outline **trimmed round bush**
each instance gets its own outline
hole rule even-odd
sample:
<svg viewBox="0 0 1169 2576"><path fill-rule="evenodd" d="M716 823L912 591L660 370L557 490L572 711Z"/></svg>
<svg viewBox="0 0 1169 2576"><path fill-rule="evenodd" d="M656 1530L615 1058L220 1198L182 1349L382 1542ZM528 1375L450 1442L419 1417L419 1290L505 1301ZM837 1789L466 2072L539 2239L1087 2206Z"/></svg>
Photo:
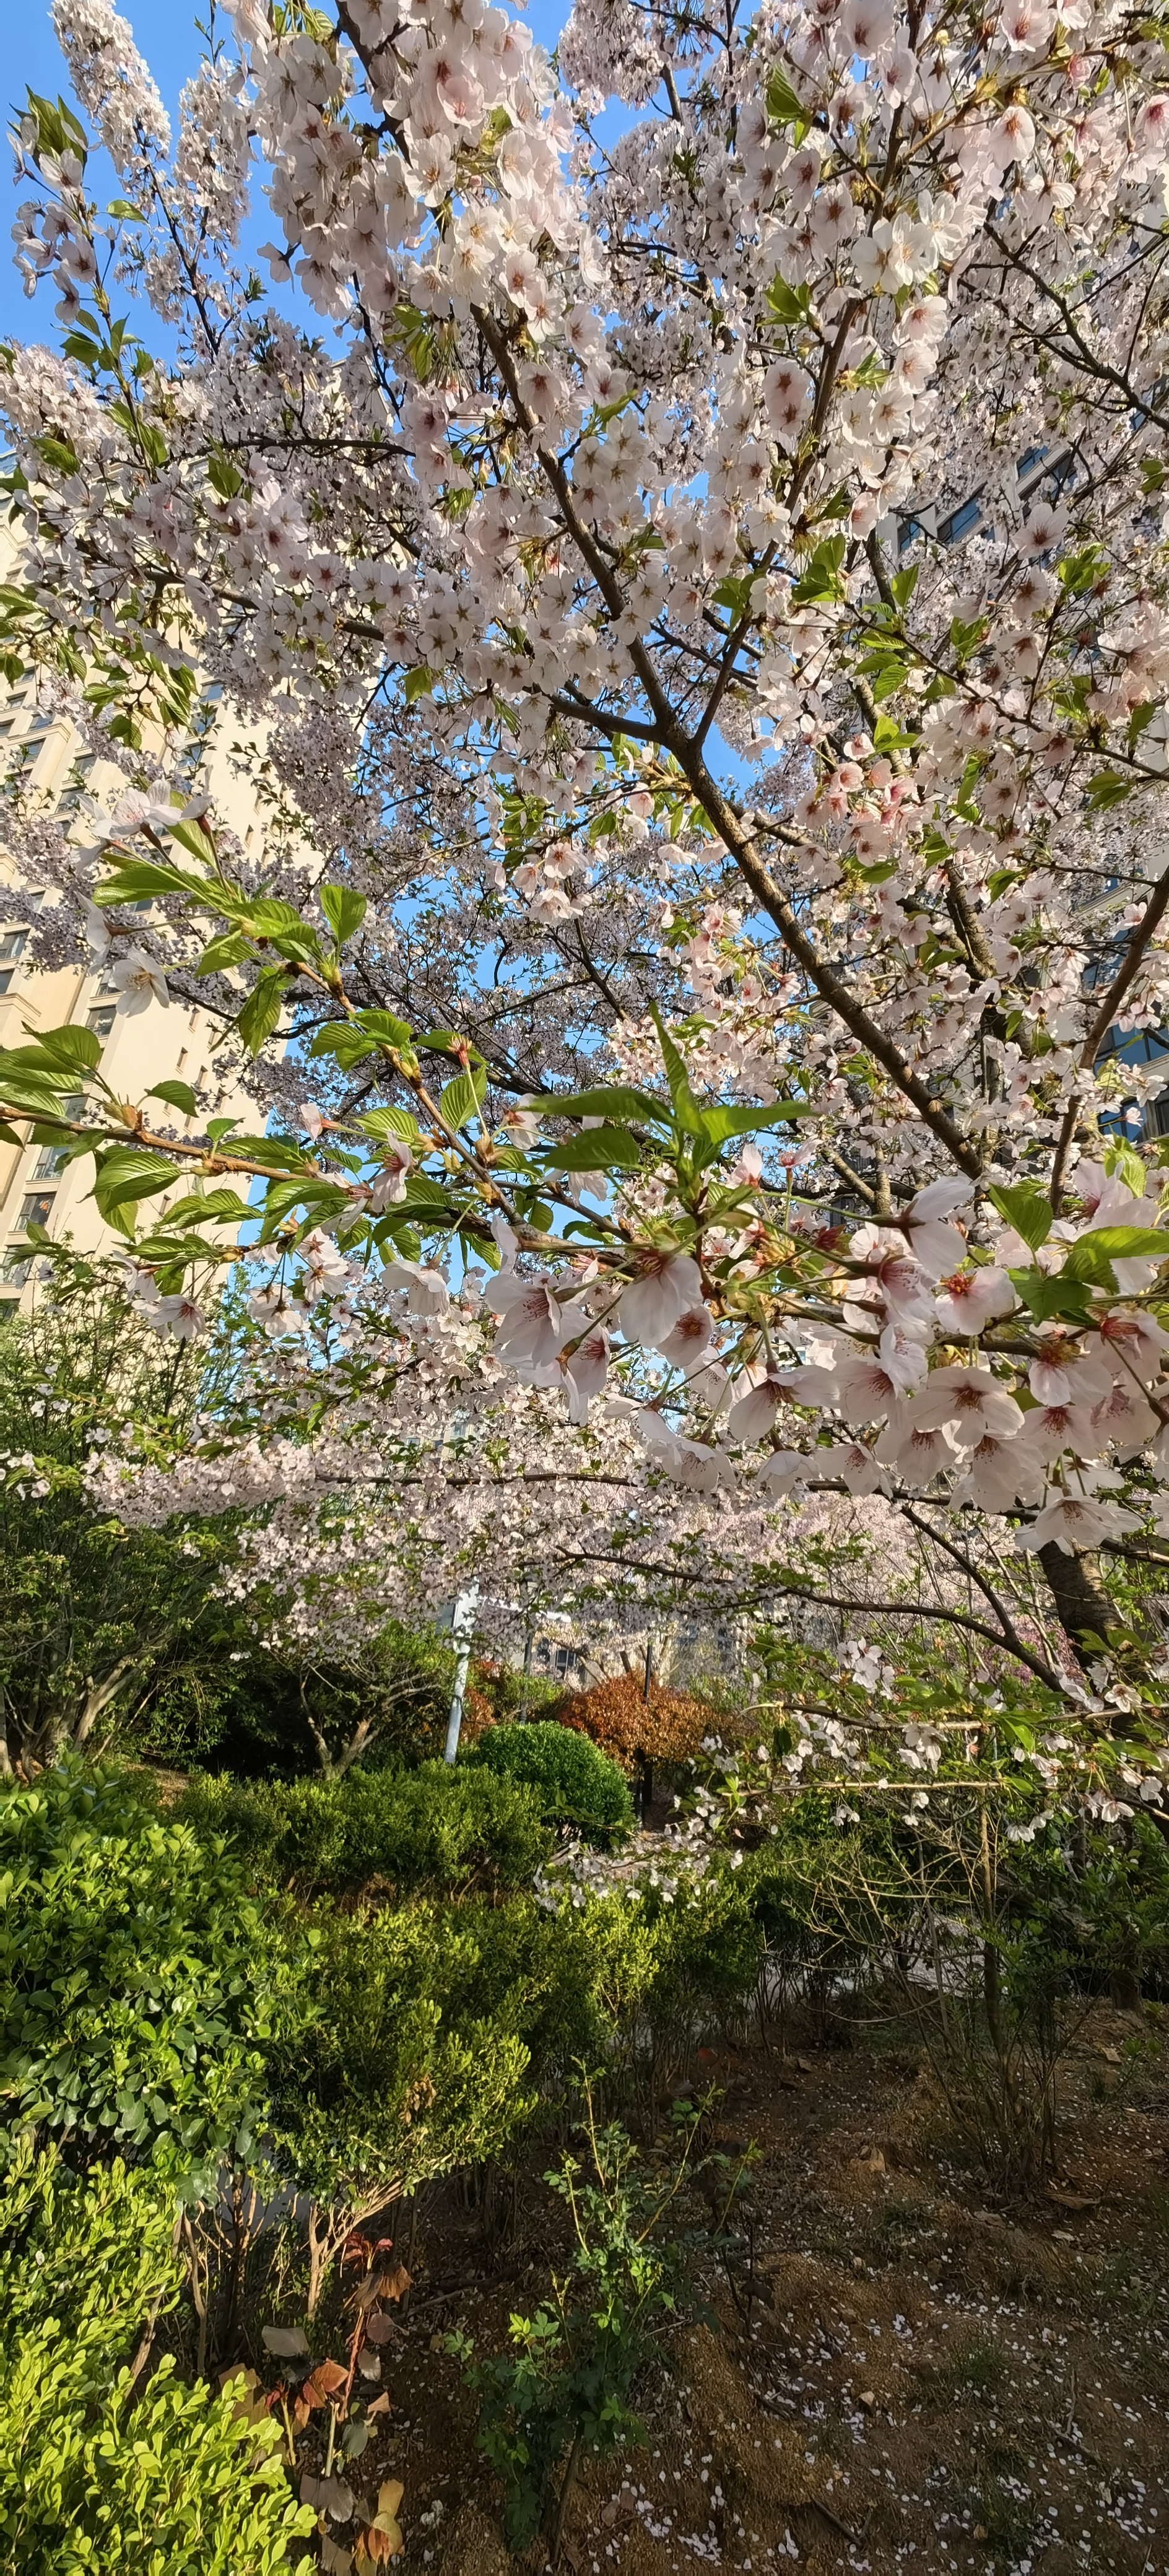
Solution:
<svg viewBox="0 0 1169 2576"><path fill-rule="evenodd" d="M581 1733L549 1720L527 1724L507 1723L487 1730L466 1758L469 1764L486 1766L498 1776L531 1786L544 1818L605 1836L629 1830L634 1820L628 1787L620 1768Z"/></svg>

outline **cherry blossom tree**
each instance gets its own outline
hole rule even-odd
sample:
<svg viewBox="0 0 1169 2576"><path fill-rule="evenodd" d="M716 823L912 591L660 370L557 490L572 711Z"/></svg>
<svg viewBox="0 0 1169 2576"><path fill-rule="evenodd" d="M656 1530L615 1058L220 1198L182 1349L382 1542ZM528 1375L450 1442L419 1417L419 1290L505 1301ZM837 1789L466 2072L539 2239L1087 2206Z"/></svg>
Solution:
<svg viewBox="0 0 1169 2576"><path fill-rule="evenodd" d="M185 95L174 148L156 89L108 0L53 0L75 105L28 102L17 251L31 290L55 294L60 349L13 348L4 385L22 563L3 599L7 658L123 762L127 796L79 839L27 800L14 825L51 943L110 937L130 1001L155 977L222 1014L283 1116L264 1133L185 1132L111 1093L86 1031L51 1032L0 1061L0 1107L96 1161L98 1204L130 1234L138 1206L190 1181L136 1240L143 1289L161 1323L187 1327L191 1264L234 1257L249 1202L269 1269L258 1310L272 1324L377 1267L438 1313L468 1259L484 1259L499 1362L561 1405L564 1438L606 1401L658 1476L755 1510L811 1491L877 1498L1003 1620L994 1552L1036 1557L1076 1651L1152 1711L1162 1695L1154 1653L1124 1637L1099 1566L1166 1555L1169 1408L1160 1145L1132 1134L1161 1077L1131 1060L1164 1018L1169 881L1158 819L1166 772L1165 340L1169 107L1160 23L1110 0L1010 0L990 10L845 0L744 12L581 0L552 66L504 9L353 0L322 10L238 0ZM264 737L271 845L246 855L167 756L208 680ZM270 203L270 302L238 247L249 188ZM86 181L95 137L128 193L103 215ZM612 98L627 112L615 142L593 129ZM290 818L317 854L311 871L289 855Z"/></svg>

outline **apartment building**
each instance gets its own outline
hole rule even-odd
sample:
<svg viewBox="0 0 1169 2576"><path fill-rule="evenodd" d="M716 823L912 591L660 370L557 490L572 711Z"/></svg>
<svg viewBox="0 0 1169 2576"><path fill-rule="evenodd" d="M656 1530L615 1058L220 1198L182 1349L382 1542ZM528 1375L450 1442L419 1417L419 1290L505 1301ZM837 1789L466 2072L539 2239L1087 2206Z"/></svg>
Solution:
<svg viewBox="0 0 1169 2576"><path fill-rule="evenodd" d="M222 1024L176 1000L130 1011L106 966L96 960L46 974L26 964L35 915L56 895L24 883L3 846L5 794L31 789L41 811L76 820L71 827L80 841L91 838L86 811L107 809L126 790L123 773L85 748L70 723L38 706L36 675L0 691L0 881L22 889L21 917L0 922L0 1048L22 1045L28 1031L84 1023L101 1039L101 1070L121 1096L136 1098L163 1079L180 1078L196 1091L200 1113L194 1121L160 1105L159 1122L197 1132L209 1115L236 1115L254 1130L257 1106L241 1088L223 1044ZM93 1166L88 1157L66 1164L55 1146L0 1144L0 1315L31 1302L43 1264L28 1253L26 1229L31 1221L86 1252L112 1250L122 1242L99 1216L92 1197ZM229 759L219 691L209 686L198 701L192 730L176 764L174 782L191 794L206 792L248 848L263 827L254 796ZM150 904L133 908L149 921Z"/></svg>

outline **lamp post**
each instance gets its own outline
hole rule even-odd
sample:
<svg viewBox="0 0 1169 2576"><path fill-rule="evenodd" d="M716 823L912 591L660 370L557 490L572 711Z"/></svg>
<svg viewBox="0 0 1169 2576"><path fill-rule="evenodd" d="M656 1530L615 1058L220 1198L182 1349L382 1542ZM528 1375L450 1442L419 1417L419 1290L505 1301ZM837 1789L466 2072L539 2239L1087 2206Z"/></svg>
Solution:
<svg viewBox="0 0 1169 2576"><path fill-rule="evenodd" d="M455 1678L449 1714L444 1756L447 1765L454 1765L459 1747L465 1693L479 1592L478 1584L473 1584L470 1588L459 1593L454 1603L450 1623L450 1632L456 1653Z"/></svg>

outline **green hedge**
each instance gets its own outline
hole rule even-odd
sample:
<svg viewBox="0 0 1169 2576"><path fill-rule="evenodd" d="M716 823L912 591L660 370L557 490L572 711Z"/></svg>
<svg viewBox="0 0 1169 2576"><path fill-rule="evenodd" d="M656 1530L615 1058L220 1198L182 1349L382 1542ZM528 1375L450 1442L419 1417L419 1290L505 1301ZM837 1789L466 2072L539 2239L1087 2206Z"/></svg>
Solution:
<svg viewBox="0 0 1169 2576"><path fill-rule="evenodd" d="M618 1766L583 1734L554 1722L542 1721L531 1724L508 1723L487 1731L463 1759L466 1769L485 1768L501 1779L525 1783L533 1790L545 1818L606 1837L630 1830L634 1820L628 1785Z"/></svg>
<svg viewBox="0 0 1169 2576"><path fill-rule="evenodd" d="M71 2162L117 2148L135 2162L172 2152L186 2168L212 2175L225 2151L248 2155L264 2090L263 2046L300 1971L279 1923L253 1903L241 1864L186 1822L160 1819L148 1789L117 1770L87 1769L73 1761L39 1776L34 1786L0 1784L0 2167L18 2132L31 2125L69 2145Z"/></svg>
<svg viewBox="0 0 1169 2576"><path fill-rule="evenodd" d="M460 1893L478 1886L503 1892L530 1885L551 1841L532 1792L489 1770L431 1762L414 1771L352 1771L330 1779L241 1786L227 1778L199 1780L186 1792L176 1812L200 1834L226 1835L259 1880L309 1896L388 1890L399 1896L426 1893Z"/></svg>

